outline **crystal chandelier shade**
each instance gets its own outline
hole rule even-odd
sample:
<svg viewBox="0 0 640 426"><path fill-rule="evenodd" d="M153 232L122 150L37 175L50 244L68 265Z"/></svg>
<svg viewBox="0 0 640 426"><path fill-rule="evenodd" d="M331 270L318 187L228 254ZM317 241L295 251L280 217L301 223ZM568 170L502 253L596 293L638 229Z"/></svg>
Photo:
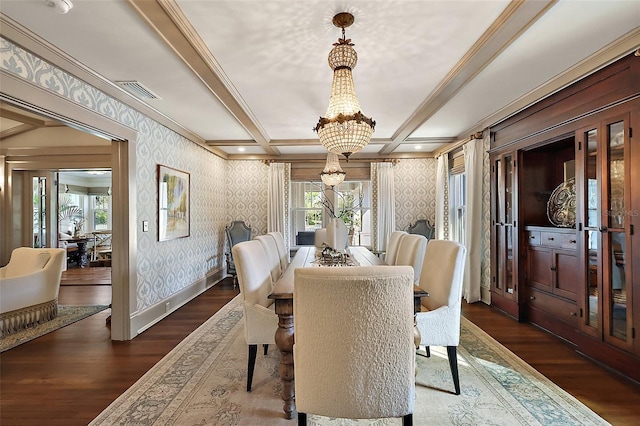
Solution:
<svg viewBox="0 0 640 426"><path fill-rule="evenodd" d="M375 121L363 115L355 90L352 72L357 63L357 54L350 39L346 39L344 28L350 25L353 21L353 15L343 13L335 16L333 21L335 25L342 28L342 38L338 40L329 54L328 63L334 71L330 100L325 117L321 117L315 128L321 143L330 153L342 154L348 159L350 155L361 150L369 143L375 127Z"/></svg>
<svg viewBox="0 0 640 426"><path fill-rule="evenodd" d="M327 156L326 164L324 170L320 174L322 180L325 185L333 187L343 182L345 178L346 174L342 169L339 163L339 159L338 154L330 152Z"/></svg>

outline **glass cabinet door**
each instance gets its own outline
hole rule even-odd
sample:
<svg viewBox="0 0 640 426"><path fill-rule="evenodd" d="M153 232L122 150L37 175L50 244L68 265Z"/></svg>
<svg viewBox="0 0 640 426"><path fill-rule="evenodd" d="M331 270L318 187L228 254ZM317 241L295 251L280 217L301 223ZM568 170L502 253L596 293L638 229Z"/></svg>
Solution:
<svg viewBox="0 0 640 426"><path fill-rule="evenodd" d="M494 291L506 297L515 298L515 283L516 279L514 255L514 197L514 159L512 154L506 154L496 159L493 164L495 173L494 186L495 199L494 224L494 248L496 255L495 262Z"/></svg>
<svg viewBox="0 0 640 426"><path fill-rule="evenodd" d="M599 162L598 151L598 129L591 129L586 131L577 139L582 141L584 148L584 199L583 236L586 265L586 298L584 306L584 323L592 334L599 336L599 325L601 321L601 298L602 294L601 277L602 272L600 250L600 227L599 223L600 215L600 185L598 169Z"/></svg>
<svg viewBox="0 0 640 426"><path fill-rule="evenodd" d="M630 313L627 302L629 298L629 288L627 279L629 266L627 251L627 199L628 195L625 186L627 173L626 160L628 156L628 144L623 120L606 124L606 160L603 164L603 196L605 208L603 212L602 222L603 242L603 276L606 286L603 290L607 298L603 313L605 317L605 340L625 347L630 342L629 317Z"/></svg>
<svg viewBox="0 0 640 426"><path fill-rule="evenodd" d="M630 230L627 214L630 196L627 189L629 145L627 132L628 126L625 119L607 121L600 126L585 129L577 136L584 146L582 159L584 180L583 191L584 196L581 221L583 225L582 233L585 264L585 294L583 310L583 330L614 345L627 348L632 344L630 311L628 303L630 297L628 249Z"/></svg>

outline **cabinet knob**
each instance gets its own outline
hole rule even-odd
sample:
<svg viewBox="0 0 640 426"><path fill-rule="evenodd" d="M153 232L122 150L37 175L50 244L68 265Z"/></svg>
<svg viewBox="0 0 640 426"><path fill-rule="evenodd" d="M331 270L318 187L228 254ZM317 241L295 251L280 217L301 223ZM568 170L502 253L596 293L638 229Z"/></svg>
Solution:
<svg viewBox="0 0 640 426"><path fill-rule="evenodd" d="M578 243L576 242L578 241L573 239L568 241L570 242L568 243L574 244Z"/></svg>
<svg viewBox="0 0 640 426"><path fill-rule="evenodd" d="M558 269L554 266L553 266L549 268L553 271L556 271Z"/></svg>
<svg viewBox="0 0 640 426"><path fill-rule="evenodd" d="M570 312L570 316L577 316L577 313L575 312Z"/></svg>
<svg viewBox="0 0 640 426"><path fill-rule="evenodd" d="M547 241L554 241L554 239L555 238L551 237L546 238L549 240Z"/></svg>
<svg viewBox="0 0 640 426"><path fill-rule="evenodd" d="M529 298L530 300L534 300L537 298L534 296L530 296Z"/></svg>
<svg viewBox="0 0 640 426"><path fill-rule="evenodd" d="M537 238L533 235L530 235L529 238L530 239L534 239Z"/></svg>

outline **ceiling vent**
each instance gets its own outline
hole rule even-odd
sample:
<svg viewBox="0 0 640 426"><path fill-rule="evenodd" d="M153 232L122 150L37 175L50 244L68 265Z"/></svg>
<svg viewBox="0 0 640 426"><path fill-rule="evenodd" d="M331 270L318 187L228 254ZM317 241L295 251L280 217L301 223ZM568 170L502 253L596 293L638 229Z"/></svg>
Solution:
<svg viewBox="0 0 640 426"><path fill-rule="evenodd" d="M128 92L132 94L140 99L145 101L150 100L161 100L161 98L143 85L137 81L116 81L116 84Z"/></svg>

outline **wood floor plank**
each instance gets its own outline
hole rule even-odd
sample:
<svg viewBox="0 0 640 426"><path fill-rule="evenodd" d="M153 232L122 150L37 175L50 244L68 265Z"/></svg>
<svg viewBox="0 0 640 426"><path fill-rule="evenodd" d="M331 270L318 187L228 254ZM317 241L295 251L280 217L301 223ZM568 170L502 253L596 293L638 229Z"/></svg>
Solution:
<svg viewBox="0 0 640 426"><path fill-rule="evenodd" d="M63 426L86 425L181 341L229 301L238 294L238 289L233 287L231 279L225 279L138 336L132 341L116 342L110 341L110 331L105 321L111 310L107 310L0 354L0 425L30 426L34 425ZM560 340L528 324L520 324L482 304L463 304L463 314L504 345L614 425L634 425L639 423L640 385L629 382L607 371L581 356ZM110 304L111 288L107 285L82 285L82 274L78 273L68 278L68 284L61 288L60 304ZM93 281L100 272L96 270L86 276Z"/></svg>

